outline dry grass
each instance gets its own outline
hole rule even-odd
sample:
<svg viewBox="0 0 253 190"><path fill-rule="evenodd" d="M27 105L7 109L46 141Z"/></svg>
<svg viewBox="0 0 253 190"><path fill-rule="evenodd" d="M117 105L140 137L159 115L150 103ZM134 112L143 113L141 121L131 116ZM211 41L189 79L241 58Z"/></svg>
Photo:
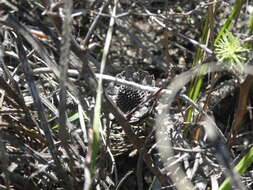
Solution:
<svg viewBox="0 0 253 190"><path fill-rule="evenodd" d="M217 32L233 4L220 1L165 1L161 0L143 1L88 1L66 0L54 3L50 1L29 0L17 1L0 1L0 39L2 43L0 52L0 190L33 189L86 189L139 189L217 189L227 176L231 176L233 186L237 189L252 188L252 167L240 178L231 169L244 156L252 145L252 111L235 111L235 102L243 101L243 107L250 106L251 96L239 101L237 97L240 76L222 67L213 54L212 44L202 44L198 42L201 35L201 29L210 6L219 4L210 40ZM193 78L199 74L200 66L191 67L197 47L207 54L203 62L209 69L205 73L200 95L196 103L186 96L185 89ZM124 113L120 110L116 100L118 90L123 84L146 94L148 98L131 111ZM130 77L120 78L117 74L130 68L134 71L130 75L145 71L153 81L149 83L147 77L137 82ZM195 108L191 122L187 123L183 120L190 105ZM232 122L240 114L240 126L235 133L231 130ZM248 21L250 14L245 11L238 19L242 22ZM245 32L246 28L239 24L233 29L240 33ZM227 146L227 139L232 134L239 134L233 138L233 145ZM208 74L215 75L220 72L213 82ZM251 75L250 64L246 73ZM132 104L126 99L126 104ZM247 85L247 91L251 92ZM246 84L252 86L251 82Z"/></svg>

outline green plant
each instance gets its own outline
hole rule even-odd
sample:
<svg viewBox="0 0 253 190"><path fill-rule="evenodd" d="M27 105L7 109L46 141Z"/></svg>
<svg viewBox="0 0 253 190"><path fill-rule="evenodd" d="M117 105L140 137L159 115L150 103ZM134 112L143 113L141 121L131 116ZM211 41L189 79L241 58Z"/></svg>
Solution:
<svg viewBox="0 0 253 190"><path fill-rule="evenodd" d="M253 147L251 147L249 151L240 161L236 166L234 169L234 171L239 173L241 175L245 173L252 164L253 162ZM219 189L220 190L230 190L231 188L230 178L227 178L221 185Z"/></svg>
<svg viewBox="0 0 253 190"><path fill-rule="evenodd" d="M215 52L218 59L221 62L227 66L231 69L239 71L242 69L242 63L246 61L246 57L242 54L245 53L247 53L249 50L241 44L239 39L234 36L231 32L227 31L226 31L217 42L215 45L215 49L214 52Z"/></svg>

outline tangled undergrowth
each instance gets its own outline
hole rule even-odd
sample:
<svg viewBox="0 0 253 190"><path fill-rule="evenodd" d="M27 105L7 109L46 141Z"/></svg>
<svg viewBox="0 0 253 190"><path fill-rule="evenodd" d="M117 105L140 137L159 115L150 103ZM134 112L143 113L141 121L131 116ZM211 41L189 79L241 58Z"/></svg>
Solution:
<svg viewBox="0 0 253 190"><path fill-rule="evenodd" d="M156 0L145 1L131 0L84 1L72 0L53 1L5 0L0 2L0 69L0 125L0 190L41 189L95 190L104 189L128 190L189 189L253 189L252 180L253 145L252 132L252 88L253 80L252 53L253 9L252 1L238 0L231 1L211 0L176 1Z"/></svg>

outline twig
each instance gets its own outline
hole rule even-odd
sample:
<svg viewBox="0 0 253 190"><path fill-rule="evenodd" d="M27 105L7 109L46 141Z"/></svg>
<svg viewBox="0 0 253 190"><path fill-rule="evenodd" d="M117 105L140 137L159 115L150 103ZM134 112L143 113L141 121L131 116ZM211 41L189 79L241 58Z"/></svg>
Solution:
<svg viewBox="0 0 253 190"><path fill-rule="evenodd" d="M213 54L212 50L211 50L205 45L200 43L195 40L190 38L175 30L169 27L168 27L154 16L153 15L149 10L145 9L145 11L149 14L150 14L151 19L154 20L154 21L165 29L169 31L170 32L171 32L175 35L176 35L182 38L187 40L193 44L201 48L207 52L207 53L212 54Z"/></svg>
<svg viewBox="0 0 253 190"><path fill-rule="evenodd" d="M23 70L26 76L27 81L33 98L37 109L39 118L41 122L40 128L44 131L46 139L47 139L49 149L52 156L59 171L59 172L56 173L63 179L69 181L69 180L64 170L58 157L56 148L54 144L54 143L48 123L45 115L43 106L39 96L38 93L36 86L32 77L32 73L27 61L26 57L26 53L23 47L22 43L22 39L19 37L17 40L18 52L22 65ZM69 183L64 184L66 187L71 189L71 187L69 187Z"/></svg>
<svg viewBox="0 0 253 190"><path fill-rule="evenodd" d="M234 172L233 168L230 163L231 163L231 157L229 152L224 143L220 140L220 136L217 130L218 128L212 118L206 116L202 122L201 123L204 127L209 140L212 144L212 147L215 149L216 155L220 164L222 164L225 169L225 174L229 177L231 178L231 182L234 186L235 189L242 190L246 189L240 180L238 175Z"/></svg>
<svg viewBox="0 0 253 190"><path fill-rule="evenodd" d="M103 74L95 74L95 77L98 79L100 76L104 80L115 82L115 83L124 85L133 87L140 90L152 92L156 92L159 91L160 88L156 87L154 87L143 85L130 81L129 81L112 76ZM40 67L42 68L35 69L33 70L33 74L40 74L49 73L53 73L53 72L50 68L46 67ZM70 69L69 68L68 73L71 76L78 77L80 76L78 71L74 69ZM165 94L169 95L171 94L171 90L166 89L162 89L161 93L165 93Z"/></svg>
<svg viewBox="0 0 253 190"><path fill-rule="evenodd" d="M89 30L86 36L85 37L85 38L82 43L83 46L85 47L87 44L89 39L93 32L100 17L105 8L110 4L112 0L107 0L101 8L98 15L97 15L89 29Z"/></svg>
<svg viewBox="0 0 253 190"><path fill-rule="evenodd" d="M115 190L121 189L120 188L125 179L133 173L133 171L130 171L125 174L125 175L120 181L117 185L116 189Z"/></svg>
<svg viewBox="0 0 253 190"><path fill-rule="evenodd" d="M60 76L60 81L59 83L60 87L59 98L59 120L58 120L60 128L59 129L59 137L61 141L63 147L69 159L68 165L70 169L71 176L74 176L74 161L73 154L71 153L68 141L69 137L69 133L67 127L69 128L71 126L67 119L66 115L67 103L67 73L69 65L70 49L71 43L71 31L72 25L71 27L72 22L71 17L73 2L72 0L63 0L64 5L62 15L62 36L60 52L60 71L61 69ZM69 183L69 188L73 190L74 186L76 186L75 181L76 180L70 180Z"/></svg>
<svg viewBox="0 0 253 190"><path fill-rule="evenodd" d="M185 12L178 13L173 11L172 9L171 11L166 14L169 16L188 16L201 9L205 8L209 6L220 2L225 2L222 0L216 0L211 2L205 3L201 2L193 9L189 11Z"/></svg>
<svg viewBox="0 0 253 190"><path fill-rule="evenodd" d="M232 147L235 142L236 136L238 133L242 122L245 114L247 110L246 107L247 107L248 99L253 81L253 77L252 75L248 75L245 80L241 85L240 83L240 90L239 101L236 110L232 126L232 129L227 143L230 148L232 148Z"/></svg>

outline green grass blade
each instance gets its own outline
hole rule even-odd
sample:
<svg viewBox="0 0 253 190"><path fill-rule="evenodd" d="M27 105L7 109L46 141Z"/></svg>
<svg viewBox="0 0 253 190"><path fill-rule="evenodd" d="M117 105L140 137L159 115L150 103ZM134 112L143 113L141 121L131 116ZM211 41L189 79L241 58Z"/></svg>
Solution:
<svg viewBox="0 0 253 190"><path fill-rule="evenodd" d="M205 76L201 75L199 77L192 81L189 88L188 95L193 101L196 101L199 95L201 87L203 82L204 77ZM209 39L211 30L210 23L211 23L210 21L214 18L210 18L213 16L209 9L207 17L205 21L203 29L202 34L200 41L201 44L208 44ZM197 48L196 54L194 59L193 66L194 66L201 63L205 56L205 52L201 48ZM185 121L190 122L192 119L193 108L190 108L186 114L186 118ZM202 68L199 72L203 72Z"/></svg>
<svg viewBox="0 0 253 190"><path fill-rule="evenodd" d="M231 13L220 30L216 38L215 39L214 44L218 42L219 40L226 32L231 26L232 25L234 20L238 17L243 4L247 1L245 0L236 0L236 1ZM199 77L192 81L189 88L188 95L193 101L197 101L203 81L204 77L205 76L201 75ZM209 10L208 13L202 32L200 43L207 44L211 30L210 31L211 27L210 24L213 19L213 12ZM200 48L198 48L196 52L196 55L194 59L193 66L197 65L198 64L203 60L205 56L205 52ZM191 107L186 114L186 119L184 120L188 122L192 121L192 116L193 110ZM203 72L203 69L202 71L199 72Z"/></svg>
<svg viewBox="0 0 253 190"><path fill-rule="evenodd" d="M114 5L111 18L110 19L109 27L107 32L103 54L101 62L100 72L101 76L99 77L97 91L96 102L94 111L93 130L93 140L92 147L91 166L90 170L92 176L94 175L94 171L96 167L96 161L99 148L100 136L99 132L101 128L101 119L100 121L101 111L102 95L103 91L102 80L102 74L103 74L106 63L107 57L108 55L111 42L113 33L113 28L115 21L116 12L117 4L118 0L114 0Z"/></svg>
<svg viewBox="0 0 253 190"><path fill-rule="evenodd" d="M215 40L214 44L216 44L218 42L222 35L224 35L229 29L233 23L234 19L235 21L239 15L241 9L243 5L246 1L247 0L236 0L236 1L231 13L222 27L219 32Z"/></svg>
<svg viewBox="0 0 253 190"><path fill-rule="evenodd" d="M76 113L72 115L67 119L71 122L72 122L78 119L79 119L79 115L80 114ZM52 129L58 129L59 127L58 123L57 125L53 126Z"/></svg>
<svg viewBox="0 0 253 190"><path fill-rule="evenodd" d="M244 174L251 165L252 165L253 161L253 148L252 146L248 153L244 156L236 166L235 169L234 167L235 172L239 173L240 175ZM219 189L220 190L229 190L231 189L231 185L230 180L228 177L222 184Z"/></svg>
<svg viewBox="0 0 253 190"><path fill-rule="evenodd" d="M93 138L92 147L91 164L91 175L94 175L94 171L96 164L96 159L99 148L99 146L100 136L99 131L101 127L100 117L101 113L101 102L102 88L98 88L96 100L96 103L94 111L93 129Z"/></svg>

